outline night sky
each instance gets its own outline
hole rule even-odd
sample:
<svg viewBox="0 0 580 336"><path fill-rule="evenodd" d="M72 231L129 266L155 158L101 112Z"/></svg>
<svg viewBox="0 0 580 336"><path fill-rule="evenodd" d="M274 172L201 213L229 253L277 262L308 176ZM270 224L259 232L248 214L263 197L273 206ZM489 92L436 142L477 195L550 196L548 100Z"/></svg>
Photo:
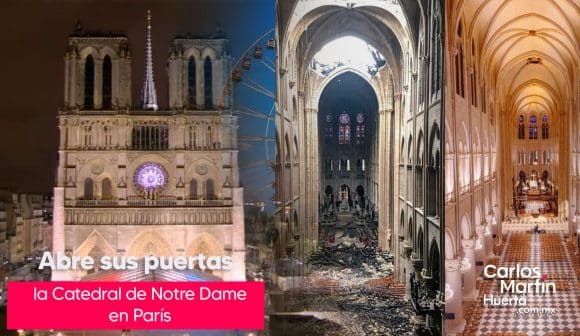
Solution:
<svg viewBox="0 0 580 336"><path fill-rule="evenodd" d="M132 52L133 104L138 106L143 79L145 36L145 20L147 9L151 9L153 33L154 72L160 108L167 108L167 78L165 69L169 44L174 35L186 33L213 33L219 23L230 40L232 56L236 59L263 33L274 27L274 0L161 0L155 1L133 0L68 0L64 1L2 0L0 4L0 41L2 48L0 55L0 159L0 187L22 192L50 192L53 186L56 166L58 133L56 118L57 112L63 102L64 70L63 56L67 45L67 38L72 32L77 20L81 20L85 29L90 31L99 30L126 33ZM266 111L273 104L272 100L260 98L250 92L242 97L235 96L238 102ZM256 70L255 78L274 91L274 73ZM239 133L260 135L264 131L248 126Z"/></svg>

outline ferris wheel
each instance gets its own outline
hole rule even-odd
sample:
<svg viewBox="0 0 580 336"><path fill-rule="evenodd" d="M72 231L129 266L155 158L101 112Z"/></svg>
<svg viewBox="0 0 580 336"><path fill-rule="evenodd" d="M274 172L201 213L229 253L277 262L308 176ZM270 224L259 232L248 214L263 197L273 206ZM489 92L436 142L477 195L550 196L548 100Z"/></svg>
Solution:
<svg viewBox="0 0 580 336"><path fill-rule="evenodd" d="M273 198L275 177L274 172L275 155L276 148L275 139L276 95L275 91L276 53L275 29L273 28L258 37L242 54L233 65L220 99L224 101L233 91L234 95L231 110L239 117L238 121L239 127L238 133L240 178L244 188L244 196L246 205L262 207L268 209Z"/></svg>

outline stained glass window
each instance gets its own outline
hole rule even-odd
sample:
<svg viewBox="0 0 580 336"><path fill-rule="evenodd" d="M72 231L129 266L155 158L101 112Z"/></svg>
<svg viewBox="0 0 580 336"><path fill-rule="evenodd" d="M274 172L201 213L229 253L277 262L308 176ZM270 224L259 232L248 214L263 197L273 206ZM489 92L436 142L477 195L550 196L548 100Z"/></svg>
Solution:
<svg viewBox="0 0 580 336"><path fill-rule="evenodd" d="M519 115L519 117L518 122L519 120L518 127L518 139L524 139L525 137L525 130L524 121L524 117L523 115Z"/></svg>
<svg viewBox="0 0 580 336"><path fill-rule="evenodd" d="M537 117L535 115L531 115L529 121L529 139L537 139L538 137Z"/></svg>
<svg viewBox="0 0 580 336"><path fill-rule="evenodd" d="M332 120L332 116L331 114L327 114L326 116L326 120L325 135L327 139L331 139L333 136L333 129Z"/></svg>
<svg viewBox="0 0 580 336"><path fill-rule="evenodd" d="M549 137L549 130L548 117L547 115L543 115L542 118L542 139L548 139Z"/></svg>
<svg viewBox="0 0 580 336"><path fill-rule="evenodd" d="M358 113L356 117L357 124L355 130L355 135L357 139L361 139L364 138L365 134L365 126L363 122L364 122L364 116L362 113Z"/></svg>
<svg viewBox="0 0 580 336"><path fill-rule="evenodd" d="M167 185L168 177L166 172L164 168L160 165L156 163L152 162L147 162L137 167L134 177L134 182L136 187L145 191L162 189Z"/></svg>
<svg viewBox="0 0 580 336"><path fill-rule="evenodd" d="M339 120L340 123L339 128L339 144L348 144L350 143L351 135L350 120L350 116L345 112L344 112L340 115Z"/></svg>

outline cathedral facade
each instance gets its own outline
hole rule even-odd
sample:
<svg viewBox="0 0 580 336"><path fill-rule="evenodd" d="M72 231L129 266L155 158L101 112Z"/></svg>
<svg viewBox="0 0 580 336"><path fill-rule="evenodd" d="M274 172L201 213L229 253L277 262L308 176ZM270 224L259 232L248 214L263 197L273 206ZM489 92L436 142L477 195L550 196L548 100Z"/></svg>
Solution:
<svg viewBox="0 0 580 336"><path fill-rule="evenodd" d="M158 107L153 74L150 15L148 16L146 62L141 104L136 109L131 96L131 52L127 36L87 32L80 25L70 38L65 57L64 105L58 115L60 138L57 184L54 190L54 216L53 251L80 256L133 256L139 258L150 255L165 256L191 256L200 254L233 257L233 270L214 273L225 280L245 280L245 265L243 191L240 185L238 167L237 118L227 109L232 95L223 88L229 74L230 58L227 39L222 36L202 37L183 36L173 40L168 61L169 107L163 110ZM78 272L53 273L54 280L80 280L88 273Z"/></svg>

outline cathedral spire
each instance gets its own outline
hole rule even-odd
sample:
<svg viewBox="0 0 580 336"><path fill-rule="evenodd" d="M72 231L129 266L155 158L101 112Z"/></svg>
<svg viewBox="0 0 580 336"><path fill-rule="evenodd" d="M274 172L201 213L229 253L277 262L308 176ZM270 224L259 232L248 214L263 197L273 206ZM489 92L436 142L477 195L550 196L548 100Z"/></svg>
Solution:
<svg viewBox="0 0 580 336"><path fill-rule="evenodd" d="M153 74L152 48L151 37L151 15L148 9L147 18L147 26L146 49L146 63L145 76L144 83L142 91L142 108L145 110L156 110L158 109L156 93Z"/></svg>

